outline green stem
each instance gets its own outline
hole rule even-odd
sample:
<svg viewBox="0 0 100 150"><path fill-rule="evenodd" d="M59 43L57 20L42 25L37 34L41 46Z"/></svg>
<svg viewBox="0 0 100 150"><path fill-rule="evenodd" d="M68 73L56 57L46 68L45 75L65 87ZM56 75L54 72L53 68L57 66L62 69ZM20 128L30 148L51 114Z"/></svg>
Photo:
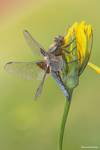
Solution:
<svg viewBox="0 0 100 150"><path fill-rule="evenodd" d="M64 110L61 124L59 138L59 150L62 150L63 142L64 132L67 119L70 106L70 103L67 98L66 98Z"/></svg>

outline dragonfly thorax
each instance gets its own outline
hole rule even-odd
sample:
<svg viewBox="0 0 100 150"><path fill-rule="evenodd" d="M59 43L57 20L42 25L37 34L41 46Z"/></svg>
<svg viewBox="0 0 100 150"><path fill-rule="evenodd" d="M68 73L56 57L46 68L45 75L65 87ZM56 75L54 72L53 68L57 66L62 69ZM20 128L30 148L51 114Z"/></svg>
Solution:
<svg viewBox="0 0 100 150"><path fill-rule="evenodd" d="M60 71L61 70L63 65L63 61L61 56L56 56L52 54L48 54L47 58L46 56L45 59L48 67L50 67L50 70L55 71Z"/></svg>

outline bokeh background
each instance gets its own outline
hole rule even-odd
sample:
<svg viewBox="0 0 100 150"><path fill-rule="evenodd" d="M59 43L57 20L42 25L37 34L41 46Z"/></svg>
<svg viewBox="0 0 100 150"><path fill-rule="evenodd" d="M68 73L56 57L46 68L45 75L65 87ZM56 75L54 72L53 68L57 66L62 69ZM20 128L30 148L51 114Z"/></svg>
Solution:
<svg viewBox="0 0 100 150"><path fill-rule="evenodd" d="M30 61L34 60L33 55L31 51L27 45L25 41L22 33L24 29L28 29L35 38L42 43L43 46L47 49L52 42L55 35L64 34L66 30L67 25L69 25L76 21L84 20L92 25L94 30L94 42L91 60L93 62L100 66L100 0L83 0L30 0L0 0L0 150L56 150L58 143L58 135L64 104L65 99L62 93L54 80L50 77L47 78L42 94L39 98L37 102L32 101L36 86L39 84L39 81L34 80L32 81L28 81L15 76L11 76L4 71L3 67L5 63L12 60L17 61ZM100 146L100 80L100 76L93 71L92 71L88 66L80 79L80 84L77 89L75 89L72 103L65 132L63 150L80 150L82 146Z"/></svg>

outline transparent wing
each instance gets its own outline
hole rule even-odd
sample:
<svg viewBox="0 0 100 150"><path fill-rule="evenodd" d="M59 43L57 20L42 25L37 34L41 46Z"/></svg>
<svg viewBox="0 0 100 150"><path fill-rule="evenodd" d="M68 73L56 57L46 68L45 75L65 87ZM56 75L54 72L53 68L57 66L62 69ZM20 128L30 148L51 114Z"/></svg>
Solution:
<svg viewBox="0 0 100 150"><path fill-rule="evenodd" d="M7 72L13 74L14 74L28 80L40 79L41 80L42 79L44 74L44 70L40 69L37 65L36 62L9 62L4 66L6 67L4 67ZM37 76L40 75L42 76Z"/></svg>
<svg viewBox="0 0 100 150"><path fill-rule="evenodd" d="M47 72L47 70L46 70L43 77L41 82L39 86L36 91L34 99L36 100L38 96L42 93L43 86L46 78ZM48 69L48 68L47 67L47 69Z"/></svg>
<svg viewBox="0 0 100 150"><path fill-rule="evenodd" d="M44 48L37 42L27 30L23 30L25 31L23 32L24 34L24 38L25 36L26 41L31 49L32 49L34 55L39 56L41 57L42 55L42 53L46 53Z"/></svg>

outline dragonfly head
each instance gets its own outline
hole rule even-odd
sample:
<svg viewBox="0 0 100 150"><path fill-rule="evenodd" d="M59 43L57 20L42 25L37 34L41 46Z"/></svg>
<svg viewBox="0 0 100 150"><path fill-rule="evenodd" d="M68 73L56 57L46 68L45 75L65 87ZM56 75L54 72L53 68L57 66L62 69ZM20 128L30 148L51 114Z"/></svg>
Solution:
<svg viewBox="0 0 100 150"><path fill-rule="evenodd" d="M59 35L54 38L54 42L59 46L61 46L62 45L64 41L64 37L60 35Z"/></svg>
<svg viewBox="0 0 100 150"><path fill-rule="evenodd" d="M56 36L54 39L54 43L50 46L48 51L53 54L57 56L61 55L62 52L61 49L64 43L64 37L59 35L60 36Z"/></svg>

